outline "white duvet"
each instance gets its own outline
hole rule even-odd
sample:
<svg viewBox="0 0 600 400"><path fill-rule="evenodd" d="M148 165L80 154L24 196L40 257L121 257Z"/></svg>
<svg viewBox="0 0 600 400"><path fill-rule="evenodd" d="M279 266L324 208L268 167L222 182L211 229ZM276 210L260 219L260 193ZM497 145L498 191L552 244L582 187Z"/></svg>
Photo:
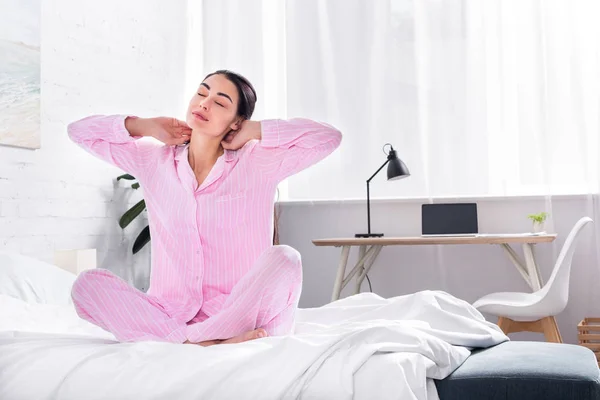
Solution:
<svg viewBox="0 0 600 400"><path fill-rule="evenodd" d="M27 303L0 294L0 400L179 399L420 399L438 399L433 379L443 379L464 362L473 347L487 347L509 340L496 325L488 322L471 305L444 292L425 291L388 299L367 293L345 298L319 308L299 310L295 334L287 337L266 338L240 344L207 347L153 342L119 343L108 333L78 318L71 307Z"/></svg>

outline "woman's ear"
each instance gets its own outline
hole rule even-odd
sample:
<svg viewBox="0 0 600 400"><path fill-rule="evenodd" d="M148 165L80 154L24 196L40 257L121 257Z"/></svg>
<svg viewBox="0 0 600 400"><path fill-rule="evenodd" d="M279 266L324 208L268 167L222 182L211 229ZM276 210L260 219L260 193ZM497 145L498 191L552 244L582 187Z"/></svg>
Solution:
<svg viewBox="0 0 600 400"><path fill-rule="evenodd" d="M234 122L230 125L230 129L236 131L240 129L242 124L244 120L242 117L239 117L234 120Z"/></svg>

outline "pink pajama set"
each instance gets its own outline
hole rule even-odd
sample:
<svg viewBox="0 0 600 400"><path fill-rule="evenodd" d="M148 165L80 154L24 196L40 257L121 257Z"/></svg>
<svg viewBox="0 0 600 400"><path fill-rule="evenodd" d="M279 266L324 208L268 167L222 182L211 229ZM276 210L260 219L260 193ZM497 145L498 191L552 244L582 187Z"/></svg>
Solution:
<svg viewBox="0 0 600 400"><path fill-rule="evenodd" d="M302 282L302 267L299 252L288 246L273 246L273 215L276 187L283 179L316 163L334 151L342 141L340 132L328 125L305 119L261 121L262 139L250 141L238 151L225 150L200 187L188 162L188 146L167 146L153 139L130 136L124 125L125 116L91 116L70 124L68 130L70 138L85 150L135 176L143 189L150 224L152 265L149 290L144 294L107 270L101 269L85 271L77 279L71 292L79 316L113 333L119 341L159 340L180 343L230 338L254 329L263 328L272 336L292 333Z"/></svg>

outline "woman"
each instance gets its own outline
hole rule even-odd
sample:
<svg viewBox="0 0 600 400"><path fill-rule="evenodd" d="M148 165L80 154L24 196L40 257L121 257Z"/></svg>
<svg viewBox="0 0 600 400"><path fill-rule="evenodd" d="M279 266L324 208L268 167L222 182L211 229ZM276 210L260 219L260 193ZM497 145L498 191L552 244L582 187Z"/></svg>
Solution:
<svg viewBox="0 0 600 400"><path fill-rule="evenodd" d="M244 77L223 69L207 76L189 103L185 123L171 118L140 118L129 116L92 116L70 124L68 130L71 139L86 150L135 176L143 186L150 224L152 255L152 268L148 293L141 292L107 270L100 269L88 271L80 275L73 286L72 295L77 312L83 318L111 332L121 341L155 340L205 345L240 342L270 335L285 335L292 331L302 283L300 254L290 246L273 246L273 213L276 188L279 182L323 159L339 146L342 134L330 126L304 119L251 121L256 99L254 88ZM147 135L159 140L140 140Z"/></svg>

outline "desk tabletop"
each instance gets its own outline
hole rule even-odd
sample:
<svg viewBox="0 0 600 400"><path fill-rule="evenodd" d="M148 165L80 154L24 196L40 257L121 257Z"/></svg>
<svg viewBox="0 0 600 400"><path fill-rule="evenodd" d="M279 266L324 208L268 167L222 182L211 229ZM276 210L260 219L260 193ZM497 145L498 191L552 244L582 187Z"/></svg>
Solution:
<svg viewBox="0 0 600 400"><path fill-rule="evenodd" d="M430 236L408 237L384 237L362 238L340 238L318 239L312 241L315 246L332 246L336 247L347 246L374 245L386 246L395 245L432 245L487 244L504 244L527 243L531 244L553 242L556 238L557 234L481 234L473 236Z"/></svg>

